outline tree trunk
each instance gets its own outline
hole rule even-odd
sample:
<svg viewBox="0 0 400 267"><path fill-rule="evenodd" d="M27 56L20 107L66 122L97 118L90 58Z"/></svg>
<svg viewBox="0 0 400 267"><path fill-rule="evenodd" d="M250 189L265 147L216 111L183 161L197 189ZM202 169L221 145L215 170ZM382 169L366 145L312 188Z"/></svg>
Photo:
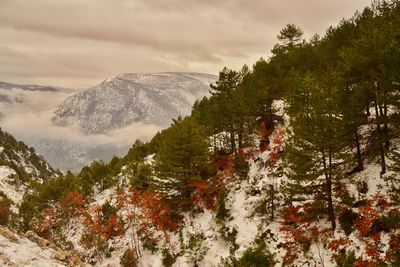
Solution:
<svg viewBox="0 0 400 267"><path fill-rule="evenodd" d="M356 155L358 165L357 167L357 171L360 171L364 169L363 165L363 161L362 158L360 145L358 131L357 127L355 127L354 130L355 139L357 152Z"/></svg>
<svg viewBox="0 0 400 267"><path fill-rule="evenodd" d="M375 99L375 104L376 122L377 130L379 142L380 157L381 165L381 175L385 173L386 173L385 153L382 137L382 131L381 126L379 120L379 114L377 101Z"/></svg>
<svg viewBox="0 0 400 267"><path fill-rule="evenodd" d="M332 194L332 172L331 168L332 160L332 154L330 149L329 152L329 165L327 166L326 158L325 153L325 149L323 149L322 156L324 171L324 172L326 183L327 202L328 206L328 217L331 222L331 223L332 230L335 230L336 226L335 216L334 209Z"/></svg>
<svg viewBox="0 0 400 267"><path fill-rule="evenodd" d="M388 115L387 98L387 90L385 89L384 91L385 97L383 109L384 123L384 129L383 129L385 137L385 148L388 149L389 149L390 145L389 135L388 120Z"/></svg>
<svg viewBox="0 0 400 267"><path fill-rule="evenodd" d="M238 132L238 141L239 149L243 148L243 126L241 125Z"/></svg>
<svg viewBox="0 0 400 267"><path fill-rule="evenodd" d="M233 130L233 128L231 125L230 129L231 127L230 136L231 152L232 153L236 155L236 149L235 138L235 134Z"/></svg>

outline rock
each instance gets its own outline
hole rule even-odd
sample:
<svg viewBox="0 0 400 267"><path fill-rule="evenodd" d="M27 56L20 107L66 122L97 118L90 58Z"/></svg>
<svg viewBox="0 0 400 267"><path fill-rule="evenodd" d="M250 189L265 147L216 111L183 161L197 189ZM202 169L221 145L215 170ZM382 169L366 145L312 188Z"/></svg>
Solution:
<svg viewBox="0 0 400 267"><path fill-rule="evenodd" d="M69 255L68 254L68 253L60 249L56 249L58 250L55 250L54 257L56 260L62 261L65 261Z"/></svg>
<svg viewBox="0 0 400 267"><path fill-rule="evenodd" d="M33 242L37 243L40 247L47 247L50 243L49 241L45 239L40 237L34 232L30 230L26 232L24 236Z"/></svg>
<svg viewBox="0 0 400 267"><path fill-rule="evenodd" d="M58 247L53 243L50 243L49 247L52 249L57 250L60 248Z"/></svg>
<svg viewBox="0 0 400 267"><path fill-rule="evenodd" d="M0 234L2 235L9 240L13 242L17 242L18 240L18 239L15 234L16 233L14 233L7 228L2 226L0 226Z"/></svg>

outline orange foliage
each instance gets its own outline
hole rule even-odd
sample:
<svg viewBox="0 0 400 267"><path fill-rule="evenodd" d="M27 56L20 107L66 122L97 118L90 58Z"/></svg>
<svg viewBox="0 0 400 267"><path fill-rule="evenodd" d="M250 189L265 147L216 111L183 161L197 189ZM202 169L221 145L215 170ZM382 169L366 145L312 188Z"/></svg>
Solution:
<svg viewBox="0 0 400 267"><path fill-rule="evenodd" d="M352 241L349 238L345 237L347 238L341 238L330 241L328 246L330 250L335 251L337 251L339 249L344 248L349 245L351 245Z"/></svg>
<svg viewBox="0 0 400 267"><path fill-rule="evenodd" d="M170 231L175 231L177 228L178 222L173 219L172 215L172 211L169 206L165 203L163 195L152 191L142 191L137 189L133 189L126 193L121 191L118 195L118 208L125 209L129 227L137 227L137 230L145 234L149 233L151 228L154 228L159 231L163 232L165 240L169 238L167 232Z"/></svg>
<svg viewBox="0 0 400 267"><path fill-rule="evenodd" d="M6 225L8 223L10 210L9 211L9 206L0 196L0 225Z"/></svg>
<svg viewBox="0 0 400 267"><path fill-rule="evenodd" d="M88 234L96 238L102 238L106 240L116 236L122 235L124 232L124 228L122 223L120 219L116 215L112 215L107 219L103 218L101 211L101 207L97 205L89 208L84 212L84 224L88 232Z"/></svg>
<svg viewBox="0 0 400 267"><path fill-rule="evenodd" d="M377 265L377 263L373 261L359 259L355 261L354 267L376 267Z"/></svg>
<svg viewBox="0 0 400 267"><path fill-rule="evenodd" d="M284 213L280 222L280 226L279 230L284 233L285 237L285 241L279 244L279 247L283 248L286 252L283 258L285 264L292 263L298 256L298 252L308 250L312 242L317 242L320 237L327 234L332 231L328 228L324 229L324 228L317 227L311 219L305 215L311 211L311 207L307 204L302 205L298 205L284 208Z"/></svg>
<svg viewBox="0 0 400 267"><path fill-rule="evenodd" d="M83 206L83 195L79 192L70 192L60 201L60 205L61 211L66 212L71 215L73 215L75 212L80 211Z"/></svg>
<svg viewBox="0 0 400 267"><path fill-rule="evenodd" d="M172 219L171 212L172 212L169 206L164 203L164 197L160 194L150 191L146 191L142 196L142 211L144 215L144 219L142 225L143 228L147 229L152 226L158 230L163 232L165 237L167 238L167 231L175 231L177 228L177 222Z"/></svg>
<svg viewBox="0 0 400 267"><path fill-rule="evenodd" d="M379 214L377 210L372 207L372 205L371 200L367 200L365 205L358 207L358 209L361 215L360 218L355 221L355 227L360 233L363 237L369 236L372 230L373 223L379 216Z"/></svg>
<svg viewBox="0 0 400 267"><path fill-rule="evenodd" d="M280 154L283 150L283 140L286 133L285 129L283 128L282 128L278 130L274 132L274 133L272 141L273 143L272 148L269 155L268 162L269 167L273 167L276 165L280 158Z"/></svg>
<svg viewBox="0 0 400 267"><path fill-rule="evenodd" d="M390 262L396 262L400 246L398 240L394 234L389 243L389 249L385 250L386 243L382 241L381 232L382 229L379 228L379 220L382 215L387 214L384 216L396 217L400 214L398 209L392 206L392 203L384 196L380 195L376 195L371 198L366 200L362 206L357 207L360 214L359 218L355 222L355 229L361 237L360 239L364 246L364 255L369 259L357 259L355 266L358 267L373 267L378 266L379 263L383 261Z"/></svg>

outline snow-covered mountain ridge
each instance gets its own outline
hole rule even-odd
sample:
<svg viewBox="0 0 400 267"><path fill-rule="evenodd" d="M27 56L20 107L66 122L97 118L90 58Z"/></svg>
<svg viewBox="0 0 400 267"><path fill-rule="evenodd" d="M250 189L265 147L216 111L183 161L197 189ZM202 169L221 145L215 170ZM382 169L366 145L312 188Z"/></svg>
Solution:
<svg viewBox="0 0 400 267"><path fill-rule="evenodd" d="M165 127L169 125L172 119L182 115L188 115L195 100L199 99L208 94L209 84L214 82L217 77L209 74L193 73L127 73L112 77L93 87L85 91L76 94L66 99L59 107L56 111L53 120L59 125L74 125L78 126L80 130L86 134L99 134L112 130L121 128L135 122L139 122L153 124Z"/></svg>

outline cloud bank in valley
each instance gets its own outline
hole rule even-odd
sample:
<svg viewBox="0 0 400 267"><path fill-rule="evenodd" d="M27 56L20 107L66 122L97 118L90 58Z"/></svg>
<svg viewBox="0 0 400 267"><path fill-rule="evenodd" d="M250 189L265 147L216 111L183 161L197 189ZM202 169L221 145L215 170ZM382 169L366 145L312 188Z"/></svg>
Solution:
<svg viewBox="0 0 400 267"><path fill-rule="evenodd" d="M11 98L18 98L19 102L9 103L4 103L0 102L0 111L5 115L0 118L0 124L3 129L13 134L18 140L22 140L30 146L35 147L36 151L41 154L55 167L64 170L71 169L78 172L82 166L89 164L92 160L99 159L108 160L115 154L119 156L124 155L136 139L145 140L149 140L161 127L153 124L137 123L130 124L129 126L102 134L96 135L86 135L82 133L75 127L63 127L55 125L52 121L56 107L69 95L62 92L32 92L14 89L6 94Z"/></svg>
<svg viewBox="0 0 400 267"><path fill-rule="evenodd" d="M63 127L55 125L52 121L56 107L69 95L61 92L56 93L52 92L29 92L21 90L14 90L8 95L17 97L23 101L22 103L5 104L1 104L0 107L4 116L1 121L1 125L4 129L13 133L17 136L25 140L33 139L42 136L51 139L62 139L73 142L84 143L92 143L103 144L107 143L124 144L131 144L136 139L148 140L153 135L162 128L156 125L141 123L134 123L126 127L112 131L106 134L96 135L84 135L76 127Z"/></svg>

